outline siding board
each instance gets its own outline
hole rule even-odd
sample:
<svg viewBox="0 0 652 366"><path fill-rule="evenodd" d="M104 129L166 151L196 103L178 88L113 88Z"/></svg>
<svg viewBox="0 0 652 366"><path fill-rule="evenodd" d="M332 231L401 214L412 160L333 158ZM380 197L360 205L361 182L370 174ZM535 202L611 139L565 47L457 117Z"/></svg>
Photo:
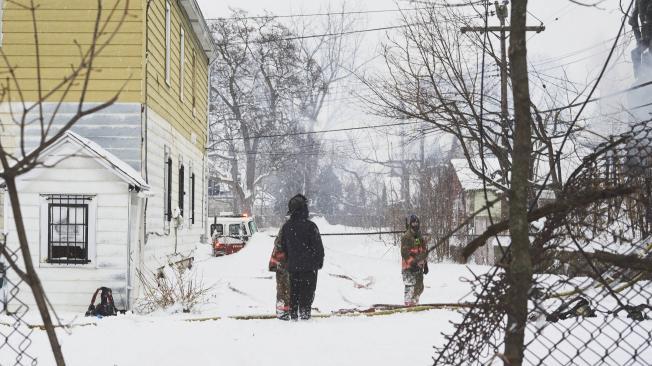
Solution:
<svg viewBox="0 0 652 366"><path fill-rule="evenodd" d="M97 1L81 0L35 0L34 3L38 10L38 11L45 10L67 11L68 10L97 10ZM136 0L103 0L102 4L104 11L109 11L117 6L118 9L124 9L125 7L130 10L138 10L142 8L142 1ZM15 2L5 1L5 10L9 10L24 9L24 6L29 6L29 1L23 0L19 0ZM20 7L18 4L24 5Z"/></svg>
<svg viewBox="0 0 652 366"><path fill-rule="evenodd" d="M189 139L193 133L197 136L197 147L203 150L206 136L206 111L207 99L203 90L207 90L207 60L189 23L175 1L170 2L172 8L171 29L170 69L171 73L170 85L165 84L165 2L155 3L150 11L149 32L149 46L151 57L148 69L148 90L149 94L148 105L165 119L171 122L174 128L181 133L184 138ZM184 99L180 100L179 72L180 56L180 29L182 25L186 34L185 49L186 57ZM192 75L190 58L194 51L197 57L196 99L195 115L193 116L191 103L192 87Z"/></svg>
<svg viewBox="0 0 652 366"><path fill-rule="evenodd" d="M80 48L73 43L65 45L57 44L54 45L46 44L39 46L39 53L42 57L57 56L78 55L80 52ZM119 57L139 55L142 48L141 44L131 45L110 44L105 47L99 55L109 55L112 57ZM35 51L35 45L26 45L12 44L11 47L5 47L6 51L4 52L8 57L33 56ZM90 46L81 47L81 52L84 53L88 52Z"/></svg>
<svg viewBox="0 0 652 366"><path fill-rule="evenodd" d="M48 91L69 74L70 67L80 63L80 51L75 42L81 43L81 51L88 49L94 29L97 4L95 1L73 0L36 0L36 17L40 48L40 58L44 80L44 90ZM128 102L140 102L142 98L143 58L144 54L143 41L143 31L144 23L142 7L143 1L131 0L129 4L129 14L123 23L117 21L121 15L121 11L116 11L112 17L113 21L104 22L107 26L106 31L113 31L119 26L117 35L112 41L94 61L94 66L100 70L92 74L93 77L86 100L98 102L111 99L122 86L127 85L117 100ZM35 100L37 96L36 79L36 54L33 37L34 28L31 11L26 10L11 2L4 2L5 6L3 14L3 42L2 49L9 59L10 64L19 66L18 75L26 100ZM117 4L124 6L128 2L120 0L103 1L103 19L108 19L111 9ZM63 101L73 101L78 98L77 93L69 93ZM117 66L123 69L102 74L102 69ZM64 93L56 93L51 102L61 97ZM100 42L109 38L105 35L100 37ZM72 91L79 91L82 87L76 86ZM1 73L6 67L0 67Z"/></svg>
<svg viewBox="0 0 652 366"><path fill-rule="evenodd" d="M70 45L76 42L82 46L87 46L91 44L92 40L92 33L44 33L39 35L39 40L42 44L51 45ZM28 34L22 33L20 34L12 34L10 38L5 37L2 43L4 47L14 45L34 45L34 37L32 33ZM133 36L136 32L131 33L122 32L115 35L111 43L117 45L138 45L142 44L142 38ZM137 32L139 35L142 32Z"/></svg>
<svg viewBox="0 0 652 366"><path fill-rule="evenodd" d="M73 19L78 19L95 20L97 17L97 9L93 8L79 9L65 9L65 12L60 9L39 8L35 14L36 20L39 22L50 21L69 22ZM24 9L9 8L12 12L12 19L20 21L32 21L33 17L33 13L30 10ZM130 22L142 22L142 13L140 8L134 8L129 10L125 21ZM120 12L111 14L108 10L103 10L100 18L102 22L106 21L108 18L114 20L122 15L124 8Z"/></svg>
<svg viewBox="0 0 652 366"><path fill-rule="evenodd" d="M87 21L59 21L47 20L47 21L37 21L37 30L39 34L51 33L65 33L76 32L81 29L87 29L91 35L94 29L95 24L95 20ZM101 35L99 39L100 43L108 39L108 34L115 31L122 32L141 32L141 21L127 21L122 22L116 21L101 22L100 26L105 28L105 35ZM26 33L33 34L34 30L34 23L30 20L20 20L14 19L12 13L11 22L6 22L3 26L3 32L7 35L15 33Z"/></svg>

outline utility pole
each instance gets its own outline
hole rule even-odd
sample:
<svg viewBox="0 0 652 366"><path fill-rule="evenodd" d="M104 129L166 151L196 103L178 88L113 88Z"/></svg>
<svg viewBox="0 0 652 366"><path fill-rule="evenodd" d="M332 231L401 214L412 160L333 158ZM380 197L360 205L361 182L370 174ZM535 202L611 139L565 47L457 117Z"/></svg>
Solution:
<svg viewBox="0 0 652 366"><path fill-rule="evenodd" d="M511 149L508 138L509 132L508 112L507 91L507 64L506 41L505 21L508 15L508 11L506 3L499 5L498 0L494 3L496 10L496 14L500 21L501 27L500 35L501 51L501 64L500 68L501 82L501 127L503 138L503 144L507 149L508 153L511 153Z"/></svg>
<svg viewBox="0 0 652 366"><path fill-rule="evenodd" d="M503 2L502 5L495 1L496 14L500 22L500 26L476 27L460 27L461 33L470 32L500 32L500 41L501 59L500 64L501 90L501 128L503 144L507 150L507 154L511 154L511 146L508 138L511 127L509 122L508 99L507 95L508 75L508 68L506 44L507 32L511 30L511 26L506 26L506 21L508 14L507 2ZM539 33L545 30L545 26L541 25L539 26L525 26L525 32L532 31Z"/></svg>

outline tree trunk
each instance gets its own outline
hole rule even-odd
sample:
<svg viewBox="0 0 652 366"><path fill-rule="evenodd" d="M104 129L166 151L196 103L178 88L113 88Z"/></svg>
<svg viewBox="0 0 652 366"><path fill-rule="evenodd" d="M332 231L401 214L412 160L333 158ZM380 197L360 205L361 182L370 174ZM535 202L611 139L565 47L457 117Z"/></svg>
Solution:
<svg viewBox="0 0 652 366"><path fill-rule="evenodd" d="M515 124L514 148L512 155L512 175L510 197L510 212L509 227L511 238L511 260L506 273L508 284L506 303L507 309L507 325L505 331L505 364L511 366L521 366L523 361L524 339L528 311L527 305L532 279L532 264L529 251L529 243L527 214L528 208L529 168L532 149L531 142L531 123L529 85L528 78L526 40L525 35L527 0L512 0L511 5L511 30L509 55L511 64L511 77L513 88L513 93Z"/></svg>
<svg viewBox="0 0 652 366"><path fill-rule="evenodd" d="M13 178L7 177L5 181L10 199L18 239L25 266L25 270L28 277L28 283L34 296L36 304L41 315L43 322L52 350L57 365L61 366L65 365L65 363L60 344L59 344L46 301L45 294L42 285L33 265L30 251L23 220L16 184Z"/></svg>

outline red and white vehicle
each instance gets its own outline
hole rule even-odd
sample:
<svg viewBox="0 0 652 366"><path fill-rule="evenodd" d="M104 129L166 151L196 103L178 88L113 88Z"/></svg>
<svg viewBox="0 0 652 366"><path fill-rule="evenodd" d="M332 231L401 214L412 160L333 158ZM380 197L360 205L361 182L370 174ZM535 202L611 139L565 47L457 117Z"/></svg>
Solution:
<svg viewBox="0 0 652 366"><path fill-rule="evenodd" d="M213 217L210 227L212 240L213 252L213 256L221 256L235 253L244 247L249 239L257 230L254 218L246 215L236 215L229 213L221 213L220 216Z"/></svg>

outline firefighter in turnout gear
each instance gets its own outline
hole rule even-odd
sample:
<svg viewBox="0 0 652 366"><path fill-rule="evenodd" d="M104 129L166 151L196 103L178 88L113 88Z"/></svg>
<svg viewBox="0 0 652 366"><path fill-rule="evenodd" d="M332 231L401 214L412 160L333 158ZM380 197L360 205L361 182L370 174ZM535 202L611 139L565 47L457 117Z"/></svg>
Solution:
<svg viewBox="0 0 652 366"><path fill-rule="evenodd" d="M316 225L309 220L308 201L305 196L298 194L289 201L288 206L290 218L281 229L281 248L287 256L287 268L290 280L290 317L293 321L298 319L307 320L311 318L311 306L313 302L317 283L318 270L322 268L324 259L324 249L319 231Z"/></svg>
<svg viewBox="0 0 652 366"><path fill-rule="evenodd" d="M274 247L269 262L269 271L276 273L276 315L279 320L290 320L290 284L289 273L287 270L287 258L286 254L283 250L281 243L282 237L281 239L282 227L274 242Z"/></svg>
<svg viewBox="0 0 652 366"><path fill-rule="evenodd" d="M423 279L423 275L428 273L426 242L422 236L420 230L420 223L419 219L416 215L412 214L406 218L406 231L401 240L402 274L404 285L405 285L404 298L405 305L412 306L418 304L420 296L424 290Z"/></svg>

